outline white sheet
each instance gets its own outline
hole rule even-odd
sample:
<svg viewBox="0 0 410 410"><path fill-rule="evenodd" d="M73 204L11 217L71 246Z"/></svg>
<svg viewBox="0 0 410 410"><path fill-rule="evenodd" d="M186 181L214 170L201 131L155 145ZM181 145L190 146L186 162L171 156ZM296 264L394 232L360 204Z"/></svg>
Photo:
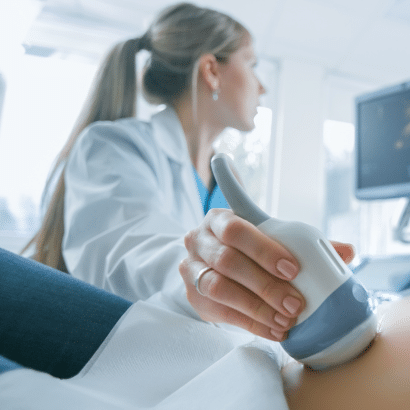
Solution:
<svg viewBox="0 0 410 410"><path fill-rule="evenodd" d="M59 380L47 375L29 370L14 370L0 376L0 409L58 410L89 409L113 410L118 409L195 410L288 409L283 393L280 368L289 358L278 343L268 342L244 332L224 329L189 317L166 305L163 298L156 296L145 302L138 302L128 310L100 348L80 374L69 380Z"/></svg>

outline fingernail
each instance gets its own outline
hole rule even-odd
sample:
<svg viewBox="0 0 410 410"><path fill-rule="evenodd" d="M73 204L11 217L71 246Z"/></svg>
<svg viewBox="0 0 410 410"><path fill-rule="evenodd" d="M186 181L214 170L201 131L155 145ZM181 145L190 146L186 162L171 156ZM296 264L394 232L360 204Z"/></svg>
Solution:
<svg viewBox="0 0 410 410"><path fill-rule="evenodd" d="M281 341L282 340L284 336L284 332L276 331L278 330L271 329L270 332L278 341Z"/></svg>
<svg viewBox="0 0 410 410"><path fill-rule="evenodd" d="M275 322L282 326L286 328L288 328L290 323L290 319L286 317L279 313L277 313L274 318Z"/></svg>
<svg viewBox="0 0 410 410"><path fill-rule="evenodd" d="M278 271L280 271L285 277L289 279L293 279L296 275L298 271L298 269L294 264L289 261L285 259L280 259L277 263L276 267Z"/></svg>
<svg viewBox="0 0 410 410"><path fill-rule="evenodd" d="M287 311L291 314L295 314L297 312L301 305L301 301L298 299L292 296L286 296L283 301L283 305Z"/></svg>

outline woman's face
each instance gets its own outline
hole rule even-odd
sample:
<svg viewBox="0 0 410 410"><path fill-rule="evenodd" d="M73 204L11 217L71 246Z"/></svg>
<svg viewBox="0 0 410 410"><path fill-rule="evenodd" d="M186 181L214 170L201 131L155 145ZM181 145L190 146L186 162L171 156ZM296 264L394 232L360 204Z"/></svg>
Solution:
<svg viewBox="0 0 410 410"><path fill-rule="evenodd" d="M260 96L266 92L259 80L254 71L257 61L252 43L249 39L247 43L230 56L228 63L220 65L219 104L218 111L225 123L225 127L231 127L243 131L251 131L254 127L254 118L257 113L257 108L260 104Z"/></svg>

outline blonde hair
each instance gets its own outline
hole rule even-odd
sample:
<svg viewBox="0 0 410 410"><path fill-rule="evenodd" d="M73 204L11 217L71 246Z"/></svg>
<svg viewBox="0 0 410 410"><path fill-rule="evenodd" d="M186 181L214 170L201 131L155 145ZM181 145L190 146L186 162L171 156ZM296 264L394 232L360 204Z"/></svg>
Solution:
<svg viewBox="0 0 410 410"><path fill-rule="evenodd" d="M232 53L239 49L249 35L248 31L239 23L227 15L211 9L199 7L189 3L181 3L165 9L155 20L143 36L119 43L109 52L98 71L88 98L84 106L69 138L58 156L54 167L46 184L45 192L50 189L51 182L61 173L39 230L22 252L35 245L33 259L62 271L67 272L62 252L62 243L64 232L64 204L65 188L64 173L65 163L80 133L90 124L97 121L111 121L136 115L136 95L137 91L136 68L136 54L144 49L150 52L150 57L144 69L142 87L145 98L152 103L173 105L186 91L192 90L195 95L198 72L198 61L201 56L208 53L213 54L219 62L226 63Z"/></svg>

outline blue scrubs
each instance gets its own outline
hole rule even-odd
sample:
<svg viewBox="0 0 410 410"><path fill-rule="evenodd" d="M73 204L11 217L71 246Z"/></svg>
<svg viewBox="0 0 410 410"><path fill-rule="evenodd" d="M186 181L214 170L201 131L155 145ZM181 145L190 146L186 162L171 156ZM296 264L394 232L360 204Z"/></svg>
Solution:
<svg viewBox="0 0 410 410"><path fill-rule="evenodd" d="M197 187L205 215L210 209L217 208L224 208L228 209L230 208L223 194L219 187L216 183L214 176L212 174L211 191L207 188L198 174L195 168L193 166L193 170L196 182Z"/></svg>

